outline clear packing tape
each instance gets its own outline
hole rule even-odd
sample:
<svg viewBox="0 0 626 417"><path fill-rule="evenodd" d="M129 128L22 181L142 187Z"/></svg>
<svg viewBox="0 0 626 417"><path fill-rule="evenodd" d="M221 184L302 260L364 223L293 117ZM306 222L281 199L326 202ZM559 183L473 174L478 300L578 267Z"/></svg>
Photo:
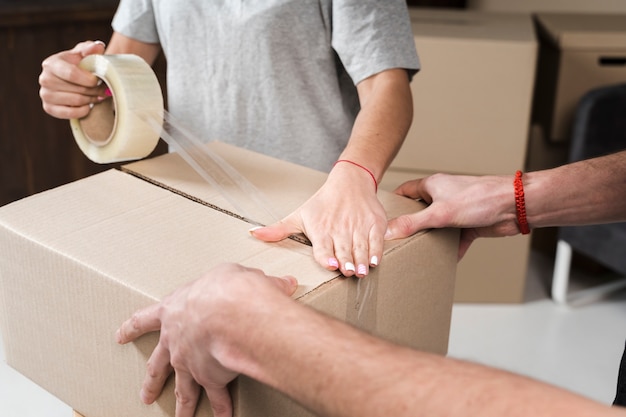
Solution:
<svg viewBox="0 0 626 417"><path fill-rule="evenodd" d="M149 65L140 57L133 55L91 55L83 59L79 65L101 79L109 87L113 97L94 106L87 117L70 121L74 137L79 147L88 158L97 163L111 163L141 159L151 154L161 138L233 206L247 222L257 225L266 225L281 220L259 190L224 160L213 152L164 110L163 95L156 76Z"/></svg>
<svg viewBox="0 0 626 417"><path fill-rule="evenodd" d="M84 58L78 65L100 78L112 92L112 97L94 106L87 117L70 120L73 135L81 151L92 161L102 164L136 160L146 157L152 153L161 138L233 206L247 222L257 225L268 225L280 219L258 189L224 160L213 152L164 110L163 96L158 80L151 67L141 58L135 55L123 54L119 55L91 55ZM357 311L357 322L362 322L366 302L375 292L373 279L358 279L354 307ZM308 239L303 235L292 235L291 239L310 246ZM308 248L306 254L311 255ZM304 251L306 246L299 248Z"/></svg>

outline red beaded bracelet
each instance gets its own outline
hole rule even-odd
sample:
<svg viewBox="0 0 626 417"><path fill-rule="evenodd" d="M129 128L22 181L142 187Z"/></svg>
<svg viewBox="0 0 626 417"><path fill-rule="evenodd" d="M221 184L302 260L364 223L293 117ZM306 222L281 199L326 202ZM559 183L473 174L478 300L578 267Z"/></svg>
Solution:
<svg viewBox="0 0 626 417"><path fill-rule="evenodd" d="M515 198L516 212L518 225L521 233L524 234L530 234L530 229L527 220L526 216L525 199L523 187L522 177L522 173L519 169L516 173L514 181Z"/></svg>
<svg viewBox="0 0 626 417"><path fill-rule="evenodd" d="M341 159L336 161L333 165L333 167L338 164L338 163L343 162L349 163L358 167L362 169L368 173L372 179L375 185L376 192L378 188L378 184L376 179L373 173L367 168L353 161L345 159Z"/></svg>

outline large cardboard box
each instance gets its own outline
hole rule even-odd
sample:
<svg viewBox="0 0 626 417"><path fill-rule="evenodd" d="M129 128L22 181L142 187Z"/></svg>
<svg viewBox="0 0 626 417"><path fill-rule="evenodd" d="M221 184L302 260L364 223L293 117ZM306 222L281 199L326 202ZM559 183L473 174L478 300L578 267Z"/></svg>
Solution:
<svg viewBox="0 0 626 417"><path fill-rule="evenodd" d="M458 265L454 301L460 303L520 303L524 301L528 264L530 253L530 236L517 235L512 237L487 239L479 239L475 241ZM380 184L381 189L392 191L403 182L428 176L433 173L410 170L399 170L391 168L385 175ZM511 186L511 194L513 199L513 186Z"/></svg>
<svg viewBox="0 0 626 417"><path fill-rule="evenodd" d="M536 19L540 42L540 51L537 69L537 80L533 106L532 121L544 130L542 134L547 140L558 142L568 142L576 108L582 96L593 88L626 82L626 14L538 13Z"/></svg>
<svg viewBox="0 0 626 417"><path fill-rule="evenodd" d="M305 304L392 341L431 352L446 354L453 297L458 230L433 231L386 244L382 263L365 279L345 278L316 264L311 255L311 248L293 239L274 244L259 242L247 233L251 225L238 217L235 209L209 186L174 153L128 165L124 171L112 170L36 195L0 208L0 321L7 363L87 417L133 416L152 417L174 416L173 383L169 384L163 396L152 406L141 405L138 394L145 371L145 363L157 341L157 333L145 336L132 345L120 346L114 342L114 330L138 308L154 303L186 281L194 279L217 263L228 261L261 268L274 275L297 275L301 284L294 297ZM253 183L284 215L300 205L324 182L325 174L218 143L211 147ZM301 407L259 383L242 377L232 386L237 416L310 416ZM418 203L381 191L379 195L392 216L422 208ZM198 415L211 415L205 400Z"/></svg>
<svg viewBox="0 0 626 417"><path fill-rule="evenodd" d="M535 68L537 46L531 16L450 10L437 10L411 7L410 12L415 42L423 66L411 83L414 106L414 120L403 147L392 164L395 168L477 174L512 172L524 168Z"/></svg>
<svg viewBox="0 0 626 417"><path fill-rule="evenodd" d="M622 0L532 0L467 0L467 9L494 12L531 13L537 12L596 13L626 13L626 2Z"/></svg>

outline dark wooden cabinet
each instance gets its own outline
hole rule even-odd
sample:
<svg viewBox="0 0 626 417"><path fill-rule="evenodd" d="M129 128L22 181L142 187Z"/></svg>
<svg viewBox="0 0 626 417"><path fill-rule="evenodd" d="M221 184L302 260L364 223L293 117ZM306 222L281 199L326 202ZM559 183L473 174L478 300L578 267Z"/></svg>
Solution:
<svg viewBox="0 0 626 417"><path fill-rule="evenodd" d="M75 180L112 167L93 163L82 154L75 143L67 120L58 120L48 115L43 111L39 97L38 77L41 71L41 62L49 55L72 48L79 41L100 39L107 42L111 35L110 23L119 0L77 1L22 0L0 1L0 205ZM161 80L164 73L164 63L160 62L157 67ZM162 144L157 152L165 151Z"/></svg>

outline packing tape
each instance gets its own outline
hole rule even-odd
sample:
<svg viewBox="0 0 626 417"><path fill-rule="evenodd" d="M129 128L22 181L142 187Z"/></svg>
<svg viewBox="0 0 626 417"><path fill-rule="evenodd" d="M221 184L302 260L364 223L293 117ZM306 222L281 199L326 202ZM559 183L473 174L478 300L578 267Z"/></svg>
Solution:
<svg viewBox="0 0 626 417"><path fill-rule="evenodd" d="M91 160L97 163L110 163L140 159L149 155L159 143L159 133L147 128L137 117L148 117L160 124L163 120L164 106L162 92L156 76L149 65L137 55L91 55L86 57L80 62L79 67L91 72L103 81L113 94L112 100L106 100L94 106L85 118L70 120L73 135L81 151Z"/></svg>
<svg viewBox="0 0 626 417"><path fill-rule="evenodd" d="M79 147L88 158L97 163L112 163L140 159L149 155L155 149L161 137L175 151L204 179L223 195L248 222L258 225L271 224L279 219L260 191L223 159L209 150L202 141L192 135L164 109L163 97L159 82L151 67L141 58L135 55L125 54L121 55L89 55L79 63L80 67L94 74L104 82L112 93L112 97L93 106L89 114L85 118L69 120L73 134ZM293 235L292 239L307 244L309 239Z"/></svg>

